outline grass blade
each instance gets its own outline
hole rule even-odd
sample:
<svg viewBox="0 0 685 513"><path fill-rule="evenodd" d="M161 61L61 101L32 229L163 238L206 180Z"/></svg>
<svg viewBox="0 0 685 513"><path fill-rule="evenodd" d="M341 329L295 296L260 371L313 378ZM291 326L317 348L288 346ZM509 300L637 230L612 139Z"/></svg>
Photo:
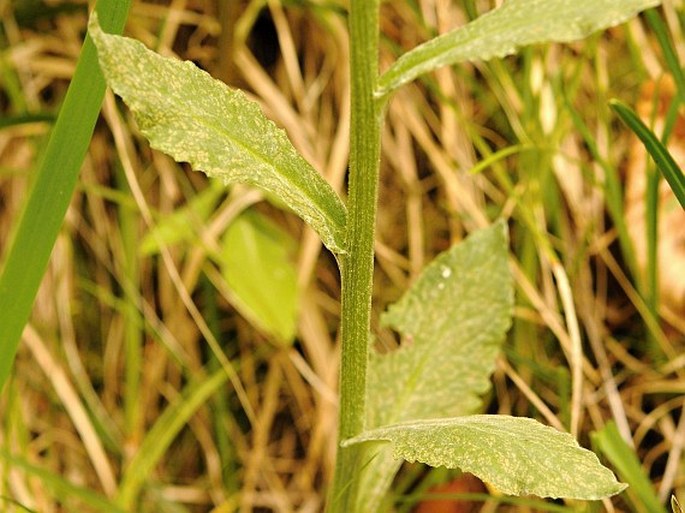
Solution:
<svg viewBox="0 0 685 513"><path fill-rule="evenodd" d="M119 492L118 502L127 511L132 511L139 492L152 470L158 462L174 439L192 416L225 383L228 377L224 370L220 369L204 379L188 386L179 400L168 407L149 431L135 456L131 461L124 475Z"/></svg>
<svg viewBox="0 0 685 513"><path fill-rule="evenodd" d="M679 62L676 50L668 34L668 31L661 17L656 9L652 8L644 12L645 17L656 37L662 50L665 61L673 77L681 102L685 97L685 76Z"/></svg>
<svg viewBox="0 0 685 513"><path fill-rule="evenodd" d="M669 152L650 129L643 123L632 109L618 100L610 100L610 106L620 118L637 136L643 143L647 151L653 158L658 168L668 182L682 207L685 208L685 176Z"/></svg>
<svg viewBox="0 0 685 513"><path fill-rule="evenodd" d="M9 375L23 329L28 319L54 244L70 201L101 105L105 89L105 82L98 65L96 52L91 40L87 37L82 48L76 70L35 178L31 191L20 218L0 276L0 390ZM99 0L96 7L108 30L120 33L123 29L131 0Z"/></svg>
<svg viewBox="0 0 685 513"><path fill-rule="evenodd" d="M621 480L629 484L627 494L633 501L636 511L643 513L666 513L666 510L659 501L647 476L641 466L633 449L627 445L621 437L615 424L611 421L600 431L592 434L592 442L605 456L613 466Z"/></svg>
<svg viewBox="0 0 685 513"><path fill-rule="evenodd" d="M0 458L10 462L14 467L19 468L28 473L35 476L51 488L56 495L77 499L90 507L92 511L99 511L109 513L125 513L125 511L111 502L104 496L87 488L81 487L70 482L53 472L32 464L23 458L12 454L4 449L0 448Z"/></svg>

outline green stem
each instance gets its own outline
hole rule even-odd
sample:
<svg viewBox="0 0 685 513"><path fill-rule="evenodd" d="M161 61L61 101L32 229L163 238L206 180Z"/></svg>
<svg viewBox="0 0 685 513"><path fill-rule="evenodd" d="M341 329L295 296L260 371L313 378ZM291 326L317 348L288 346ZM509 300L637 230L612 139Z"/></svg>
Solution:
<svg viewBox="0 0 685 513"><path fill-rule="evenodd" d="M377 203L380 150L380 135L382 120L381 108L373 97L378 73L378 0L352 0L350 6L351 127L347 243L347 252L340 258L342 287L342 351L340 377L340 412L338 442L361 433L365 424L365 407L374 257L374 231ZM338 449L334 480L327 507L329 513L354 512L357 486L364 465L360 460L363 449L356 445Z"/></svg>
<svg viewBox="0 0 685 513"><path fill-rule="evenodd" d="M139 290L140 276L138 230L139 211L126 204L122 204L119 211L119 218L123 255L121 282L124 288L123 295L125 299L123 306L123 312L125 320L124 332L125 362L125 377L124 416L127 436L136 442L142 438L144 427L142 405L140 399L141 380L143 365L143 333L141 329L143 323L140 313L140 301ZM131 194L123 169L117 165L116 176L118 188L125 194Z"/></svg>

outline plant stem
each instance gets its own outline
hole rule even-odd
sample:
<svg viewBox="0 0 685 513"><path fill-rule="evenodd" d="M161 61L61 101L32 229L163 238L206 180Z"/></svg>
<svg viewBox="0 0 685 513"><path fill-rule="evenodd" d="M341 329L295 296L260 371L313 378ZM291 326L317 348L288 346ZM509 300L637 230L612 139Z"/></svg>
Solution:
<svg viewBox="0 0 685 513"><path fill-rule="evenodd" d="M351 128L347 238L347 252L340 257L342 289L342 351L340 375L340 412L338 442L361 433L365 424L366 385L374 259L374 231L377 203L380 151L381 109L374 96L378 70L378 0L351 0L350 7ZM355 511L356 491L363 465L360 459L363 450L357 445L345 448L338 447L335 474L332 489L329 495L327 511L331 513L341 512L350 513Z"/></svg>

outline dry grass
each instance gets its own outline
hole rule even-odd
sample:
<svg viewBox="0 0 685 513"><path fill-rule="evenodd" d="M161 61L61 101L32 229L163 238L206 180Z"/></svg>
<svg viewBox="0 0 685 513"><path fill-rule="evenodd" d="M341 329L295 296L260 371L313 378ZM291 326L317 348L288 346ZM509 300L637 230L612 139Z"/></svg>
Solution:
<svg viewBox="0 0 685 513"><path fill-rule="evenodd" d="M114 500L149 431L189 384L207 379L209 369L226 368L231 380L185 423L142 482L136 512L320 511L332 472L336 422L338 277L335 265L316 237L294 218L262 202L259 193L236 186L208 219L196 219L192 240L144 257L136 250L144 235L206 187L205 179L148 148L126 112L109 92L75 195L28 325L12 379L0 398L0 447L21 458L23 464L0 458L0 510L25 511L13 501L39 513L95 511L72 491L60 490L55 476ZM587 446L590 434L612 418L633 445L662 500L685 485L681 454L685 442L683 312L664 312L664 320L651 319L634 275L617 248L616 231L606 212L605 169L595 160L570 118L561 89L587 125L602 158L612 170L622 168L632 142L611 117L605 101L614 95L634 104L642 84L663 74L658 51L638 19L606 35L566 47L531 48L515 59L443 70L403 90L391 101L383 138L383 168L377 242L376 313L395 300L434 255L499 215L510 220L512 242L511 265L517 284L516 321L495 375L489 410L536 417L573 433ZM161 52L192 60L219 77L250 92L272 119L285 128L297 149L340 191L344 187L348 146L347 36L344 17L329 2L289 3L270 0L255 29L258 2L135 1L126 32ZM250 326L230 305L230 292L212 256L228 224L246 207L256 204L298 239L297 267L302 298L295 346L281 347ZM45 18L20 18L19 2L0 1L2 44L0 98L3 114L56 112L77 58L86 20L86 7ZM39 121L0 129L0 244L5 247L50 125ZM383 4L384 64L397 52L466 21L458 2L421 0L414 10L402 1ZM682 37L676 8L669 3L664 12L675 39ZM403 492L411 491L427 472L409 468ZM609 511L629 511L630 505L620 498L602 505ZM379 331L379 344L395 345L394 334ZM646 339L654 341L657 353L647 351ZM481 511L495 511L495 501L485 504ZM495 152L510 147L511 155L498 157ZM492 163L471 173L484 158Z"/></svg>

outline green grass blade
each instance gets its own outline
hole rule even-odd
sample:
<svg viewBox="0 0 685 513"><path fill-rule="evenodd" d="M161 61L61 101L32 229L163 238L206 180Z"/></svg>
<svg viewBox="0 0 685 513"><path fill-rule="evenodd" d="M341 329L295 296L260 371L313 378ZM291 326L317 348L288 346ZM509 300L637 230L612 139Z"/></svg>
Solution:
<svg viewBox="0 0 685 513"><path fill-rule="evenodd" d="M91 510L109 513L127 513L110 501L106 497L87 488L81 487L70 482L53 472L35 465L20 457L12 454L4 449L0 448L0 459L4 459L11 463L13 467L18 468L38 478L58 496L74 498L89 506Z"/></svg>
<svg viewBox="0 0 685 513"><path fill-rule="evenodd" d="M54 122L55 118L51 113L36 113L34 114L22 114L0 118L0 129L25 124L41 122L47 122L51 123Z"/></svg>
<svg viewBox="0 0 685 513"><path fill-rule="evenodd" d="M659 501L653 489L652 484L642 468L634 451L621 437L615 424L611 421L602 430L592 434L593 445L608 459L615 469L620 479L630 485L626 494L631 498L636 510L641 513L666 513L666 510Z"/></svg>
<svg viewBox="0 0 685 513"><path fill-rule="evenodd" d="M643 123L632 109L623 103L617 100L610 100L610 106L627 126L632 130L643 143L647 151L653 158L658 168L668 182L682 207L685 208L685 176L669 152L650 129Z"/></svg>
<svg viewBox="0 0 685 513"><path fill-rule="evenodd" d="M668 31L661 17L656 9L652 8L644 12L645 18L656 36L663 53L664 59L674 79L678 94L681 100L685 99L685 77L678 58L677 53L669 36Z"/></svg>
<svg viewBox="0 0 685 513"><path fill-rule="evenodd" d="M127 511L132 511L140 490L150 473L183 427L201 406L207 402L212 395L218 391L228 378L224 370L220 369L201 381L191 384L185 389L181 398L166 409L149 431L135 456L131 461L125 472L119 492L118 503Z"/></svg>
<svg viewBox="0 0 685 513"><path fill-rule="evenodd" d="M647 231L647 271L646 275L647 289L646 301L654 316L658 316L659 297L657 256L658 220L659 213L658 204L660 175L649 170L647 177L646 209ZM681 68L677 54L662 17L656 9L648 9L645 13L645 18L657 38L665 60L676 85L677 95L672 101L667 114L661 139L662 143L666 146L678 116L678 108L685 97L685 77ZM653 358L657 361L664 355L657 351L658 345L651 336L649 342L649 348Z"/></svg>
<svg viewBox="0 0 685 513"><path fill-rule="evenodd" d="M19 508L20 510L25 511L29 513L37 513L36 511L31 509L17 501L9 497L4 496L0 496L0 501L3 501L13 505Z"/></svg>
<svg viewBox="0 0 685 513"><path fill-rule="evenodd" d="M594 136L581 115L572 104L566 93L564 93L564 100L567 111L576 129L582 138L594 160L601 166L605 176L604 184L607 208L618 233L618 238L622 255L627 264L630 271L633 275L637 275L637 266L635 253L626 224L625 218L623 193L619 176L617 169L608 162L601 153Z"/></svg>
<svg viewBox="0 0 685 513"><path fill-rule="evenodd" d="M90 39L86 38L79 59L75 73L36 175L29 197L25 204L0 276L0 390L9 375L23 329L29 317L37 291L42 279L54 244L70 201L101 105L105 89L105 83L98 64L95 49ZM109 31L121 33L131 0L99 0L96 8Z"/></svg>

